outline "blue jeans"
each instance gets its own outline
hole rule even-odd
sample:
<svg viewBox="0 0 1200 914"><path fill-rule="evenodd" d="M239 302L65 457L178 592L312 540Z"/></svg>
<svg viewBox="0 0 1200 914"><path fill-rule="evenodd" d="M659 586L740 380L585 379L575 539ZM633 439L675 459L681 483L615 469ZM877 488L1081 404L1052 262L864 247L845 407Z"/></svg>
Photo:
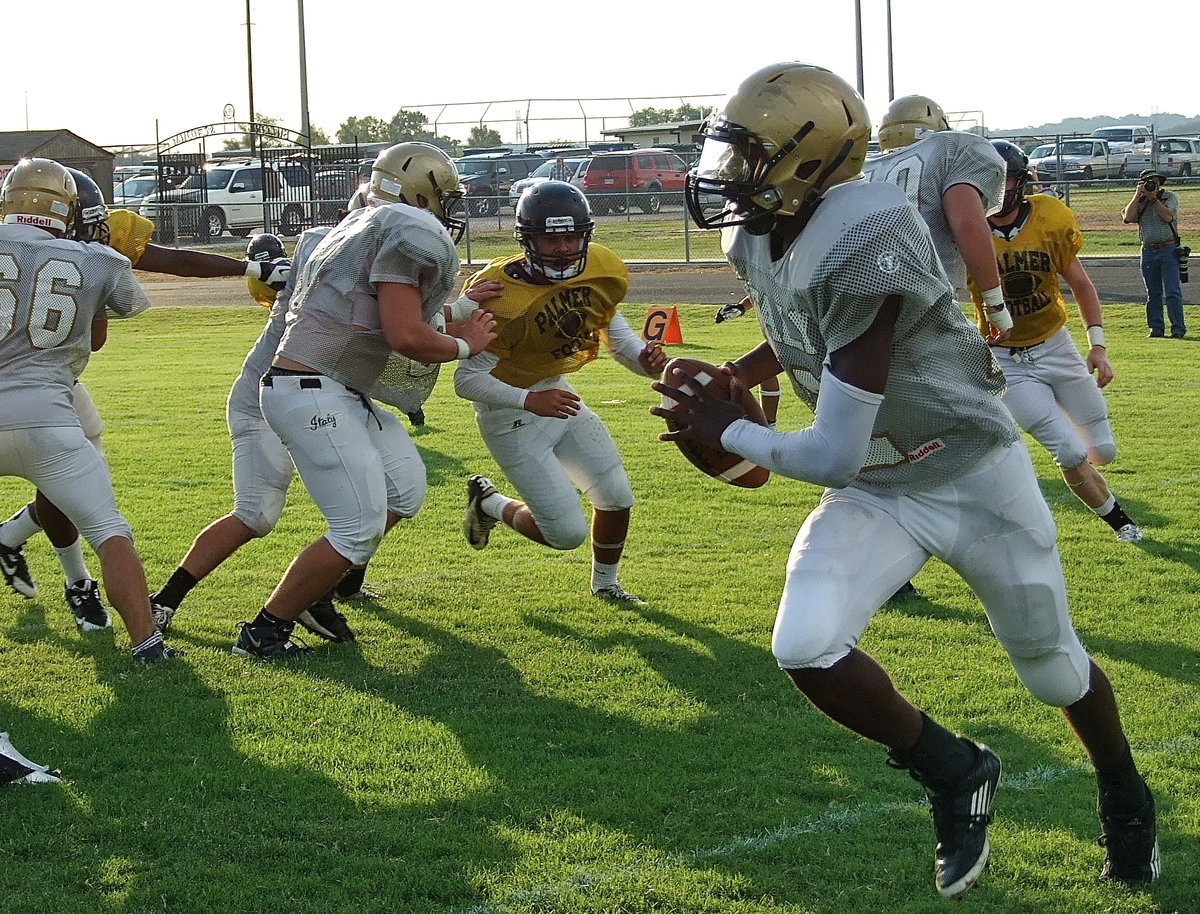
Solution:
<svg viewBox="0 0 1200 914"><path fill-rule="evenodd" d="M1183 309L1178 259L1173 244L1157 249L1141 248L1141 269L1147 293L1146 311L1148 328L1153 332L1161 335L1164 331L1163 308L1165 304L1172 335L1181 336L1186 332Z"/></svg>

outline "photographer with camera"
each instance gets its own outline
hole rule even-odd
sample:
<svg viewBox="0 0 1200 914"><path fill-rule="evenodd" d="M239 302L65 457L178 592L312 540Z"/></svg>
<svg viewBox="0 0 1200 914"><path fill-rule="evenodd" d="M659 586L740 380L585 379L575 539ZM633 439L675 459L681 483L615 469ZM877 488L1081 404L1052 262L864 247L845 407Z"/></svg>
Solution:
<svg viewBox="0 0 1200 914"><path fill-rule="evenodd" d="M1175 224L1178 214L1178 198L1173 192L1162 189L1167 177L1154 170L1146 170L1140 173L1134 196L1124 209L1123 220L1126 224L1137 222L1142 245L1140 263L1147 294L1146 311L1150 338L1164 337L1163 307L1165 303L1173 338L1183 338L1186 332L1182 303L1181 280L1181 248Z"/></svg>

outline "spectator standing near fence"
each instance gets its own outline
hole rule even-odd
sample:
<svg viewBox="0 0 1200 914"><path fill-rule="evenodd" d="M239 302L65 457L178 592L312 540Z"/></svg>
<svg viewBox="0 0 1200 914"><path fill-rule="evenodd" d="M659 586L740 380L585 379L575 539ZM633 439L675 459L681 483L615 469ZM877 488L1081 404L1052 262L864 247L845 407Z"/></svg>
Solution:
<svg viewBox="0 0 1200 914"><path fill-rule="evenodd" d="M1176 225L1179 207L1177 195L1163 188L1166 177L1155 170L1146 170L1140 173L1134 195L1123 211L1123 221L1128 224L1137 223L1141 245L1140 265L1147 293L1146 308L1149 337L1157 338L1165 336L1163 309L1165 303L1172 338L1183 338L1186 333L1182 303L1179 262L1175 249L1179 243Z"/></svg>

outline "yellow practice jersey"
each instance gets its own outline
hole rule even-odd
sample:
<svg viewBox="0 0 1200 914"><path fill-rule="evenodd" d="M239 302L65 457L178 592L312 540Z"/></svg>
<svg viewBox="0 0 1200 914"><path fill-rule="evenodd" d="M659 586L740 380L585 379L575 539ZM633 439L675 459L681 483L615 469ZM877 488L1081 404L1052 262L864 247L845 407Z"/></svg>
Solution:
<svg viewBox="0 0 1200 914"><path fill-rule="evenodd" d="M464 291L485 280L496 280L504 284L503 295L484 304L492 310L497 320L497 338L486 348L501 360L491 375L510 385L526 388L544 379L575 371L596 358L602 338L628 288L628 270L621 258L607 248L594 243L589 245L585 270L577 276L548 285L539 285L513 277L507 270L523 259L524 253L494 260L465 283Z"/></svg>
<svg viewBox="0 0 1200 914"><path fill-rule="evenodd" d="M1077 222L1071 210L1057 198L1038 193L1026 199L1031 208L1023 221L1018 221L1015 233L1009 241L993 232L993 240L1005 302L1012 315L1014 328L1005 346L1022 347L1044 342L1067 322L1067 312L1059 278L1082 249L1083 241ZM983 316L981 290L972 278L970 289L976 308L976 319L982 333L987 334L990 327Z"/></svg>
<svg viewBox="0 0 1200 914"><path fill-rule="evenodd" d="M151 241L154 230L153 222L129 210L120 209L109 211L107 220L110 232L109 246L128 258L135 267L145 252L147 245Z"/></svg>

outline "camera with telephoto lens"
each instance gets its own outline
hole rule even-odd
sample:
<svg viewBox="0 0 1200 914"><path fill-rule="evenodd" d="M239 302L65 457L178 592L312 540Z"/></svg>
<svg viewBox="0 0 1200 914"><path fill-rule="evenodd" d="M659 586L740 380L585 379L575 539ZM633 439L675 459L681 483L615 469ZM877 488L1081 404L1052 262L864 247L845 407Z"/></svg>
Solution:
<svg viewBox="0 0 1200 914"><path fill-rule="evenodd" d="M1178 259L1180 283L1188 283L1188 260L1191 250L1189 246L1179 246L1174 250Z"/></svg>
<svg viewBox="0 0 1200 914"><path fill-rule="evenodd" d="M1144 187L1147 193L1153 193L1157 191L1159 185L1157 181L1148 177L1144 182Z"/></svg>

